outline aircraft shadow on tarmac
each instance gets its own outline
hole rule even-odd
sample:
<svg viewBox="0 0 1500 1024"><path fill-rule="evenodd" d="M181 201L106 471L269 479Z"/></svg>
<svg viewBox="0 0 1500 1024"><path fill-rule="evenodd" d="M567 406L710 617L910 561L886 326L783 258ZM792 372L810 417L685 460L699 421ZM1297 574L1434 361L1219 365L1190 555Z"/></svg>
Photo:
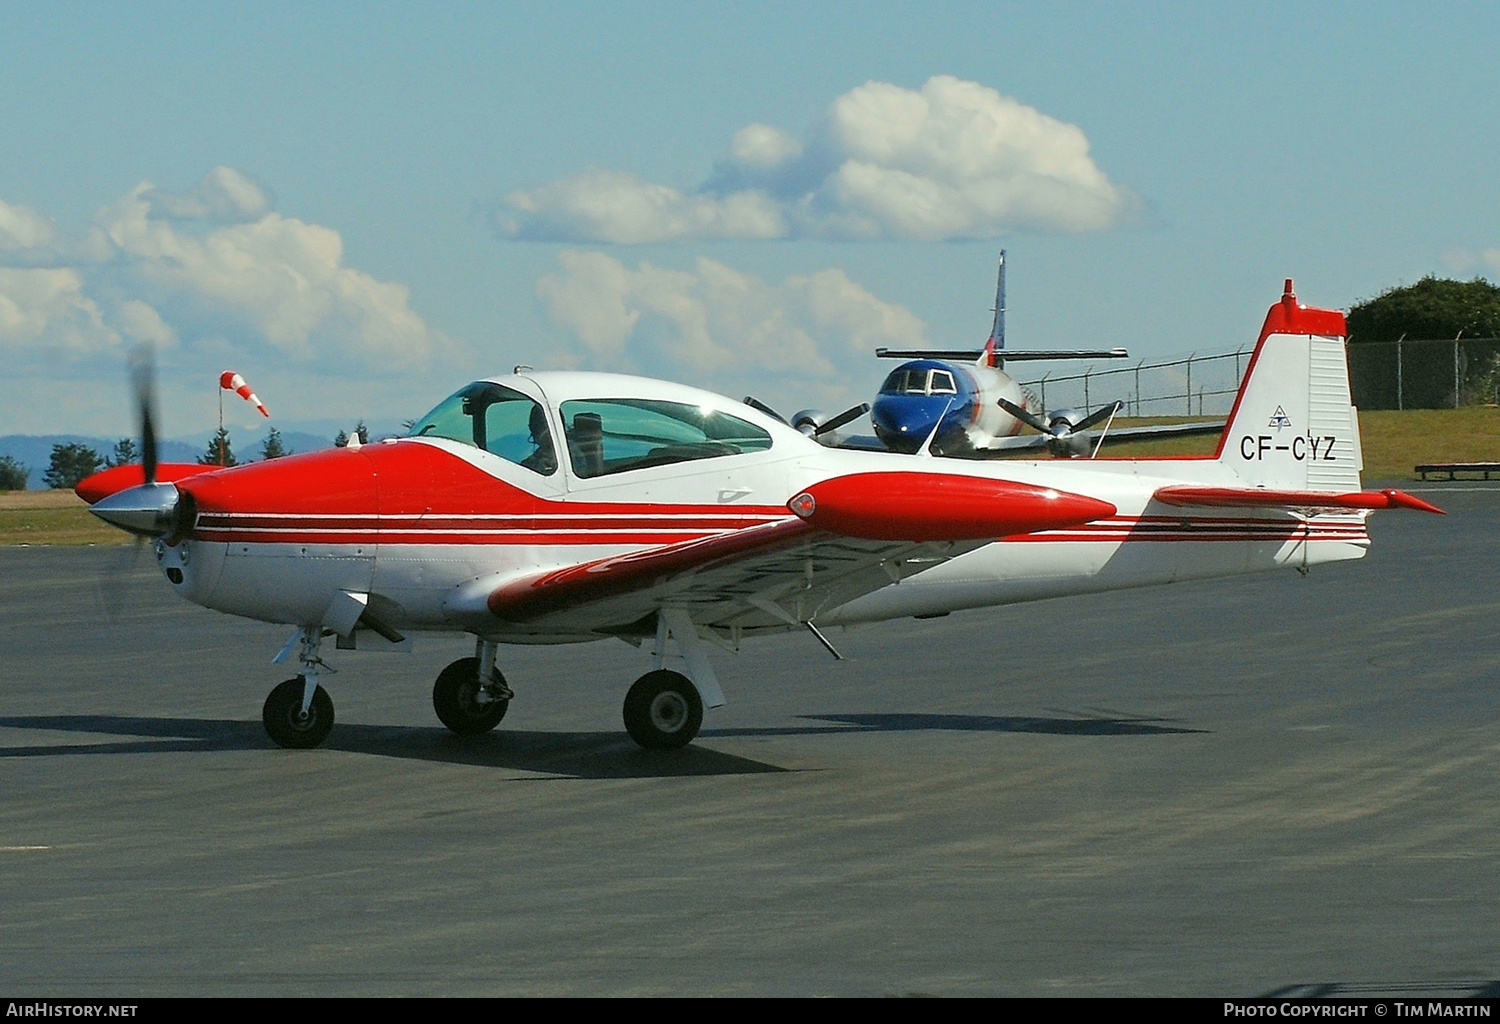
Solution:
<svg viewBox="0 0 1500 1024"><path fill-rule="evenodd" d="M505 730L475 737L457 737L439 728L336 724L324 749L425 761L529 771L574 778L635 778L778 773L789 769L695 745L676 751L643 751L622 733ZM121 736L121 740L0 746L0 759L107 754L265 750L273 747L259 722L207 719L139 717L115 715L42 715L0 717L0 728ZM1203 732L1199 730L1160 724L1160 720L1113 717L1056 718L915 714L841 714L808 716L804 719L837 724L704 730L699 738L850 734L876 732L950 731L1047 733L1065 735L1143 735Z"/></svg>

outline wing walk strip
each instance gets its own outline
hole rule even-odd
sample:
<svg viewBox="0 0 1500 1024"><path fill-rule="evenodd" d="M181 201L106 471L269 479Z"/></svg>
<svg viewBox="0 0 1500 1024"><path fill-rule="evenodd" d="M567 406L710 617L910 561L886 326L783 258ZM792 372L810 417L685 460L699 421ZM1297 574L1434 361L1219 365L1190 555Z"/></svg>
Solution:
<svg viewBox="0 0 1500 1024"><path fill-rule="evenodd" d="M278 543L408 544L663 545L697 540L792 518L785 514L691 515L457 515L425 516L246 514L203 513L198 517L196 533L205 541ZM1316 541L1367 542L1368 535L1363 522L1349 519L1331 521L1201 516L1118 516L1070 528L997 538L1010 543L1211 541L1228 542L1281 541L1295 538Z"/></svg>

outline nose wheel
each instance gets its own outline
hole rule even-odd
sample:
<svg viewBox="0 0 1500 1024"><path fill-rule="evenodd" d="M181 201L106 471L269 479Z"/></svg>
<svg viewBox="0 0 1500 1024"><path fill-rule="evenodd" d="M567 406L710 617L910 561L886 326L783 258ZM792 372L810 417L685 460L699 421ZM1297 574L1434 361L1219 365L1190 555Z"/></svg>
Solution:
<svg viewBox="0 0 1500 1024"><path fill-rule="evenodd" d="M332 700L321 686L316 686L311 701L304 711L306 680L300 675L280 684L272 690L263 707L263 725L273 741L283 748L304 749L317 747L325 741L334 724L334 710Z"/></svg>
<svg viewBox="0 0 1500 1024"><path fill-rule="evenodd" d="M433 704L438 717L447 728L458 735L479 735L494 729L505 716L512 694L499 670L492 667L484 684L480 682L479 658L470 657L457 660L442 671L433 685Z"/></svg>
<svg viewBox="0 0 1500 1024"><path fill-rule="evenodd" d="M627 694L623 709L624 723L629 734L638 744L647 749L674 749L683 747L695 738L702 724L703 704L697 689L687 677L674 671L662 669L647 673L633 684Z"/></svg>

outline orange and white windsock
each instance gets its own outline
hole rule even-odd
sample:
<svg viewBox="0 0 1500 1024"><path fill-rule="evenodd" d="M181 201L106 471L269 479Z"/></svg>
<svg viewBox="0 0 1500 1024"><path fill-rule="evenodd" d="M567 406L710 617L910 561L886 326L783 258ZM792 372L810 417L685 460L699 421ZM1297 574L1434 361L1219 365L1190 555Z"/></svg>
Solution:
<svg viewBox="0 0 1500 1024"><path fill-rule="evenodd" d="M221 374L220 383L222 389L236 392L245 400L254 404L264 416L269 417L269 412L241 375L235 371L227 370Z"/></svg>

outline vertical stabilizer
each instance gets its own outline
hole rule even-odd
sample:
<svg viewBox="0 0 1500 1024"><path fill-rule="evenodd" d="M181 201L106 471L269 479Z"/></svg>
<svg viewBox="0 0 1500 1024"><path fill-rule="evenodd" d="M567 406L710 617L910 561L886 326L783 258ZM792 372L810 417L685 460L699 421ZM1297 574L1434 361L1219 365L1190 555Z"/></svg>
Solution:
<svg viewBox="0 0 1500 1024"><path fill-rule="evenodd" d="M1351 402L1345 348L1346 325L1342 312L1307 308L1298 304L1289 279L1282 298L1269 312L1220 443L1218 459L1232 467L1247 486L1281 490L1345 492L1359 490L1360 448L1356 414Z"/></svg>
<svg viewBox="0 0 1500 1024"><path fill-rule="evenodd" d="M1006 284L1006 252L1003 248L1000 252L997 280L997 292L994 311L994 318L989 341L995 350L1003 350L1005 344Z"/></svg>

